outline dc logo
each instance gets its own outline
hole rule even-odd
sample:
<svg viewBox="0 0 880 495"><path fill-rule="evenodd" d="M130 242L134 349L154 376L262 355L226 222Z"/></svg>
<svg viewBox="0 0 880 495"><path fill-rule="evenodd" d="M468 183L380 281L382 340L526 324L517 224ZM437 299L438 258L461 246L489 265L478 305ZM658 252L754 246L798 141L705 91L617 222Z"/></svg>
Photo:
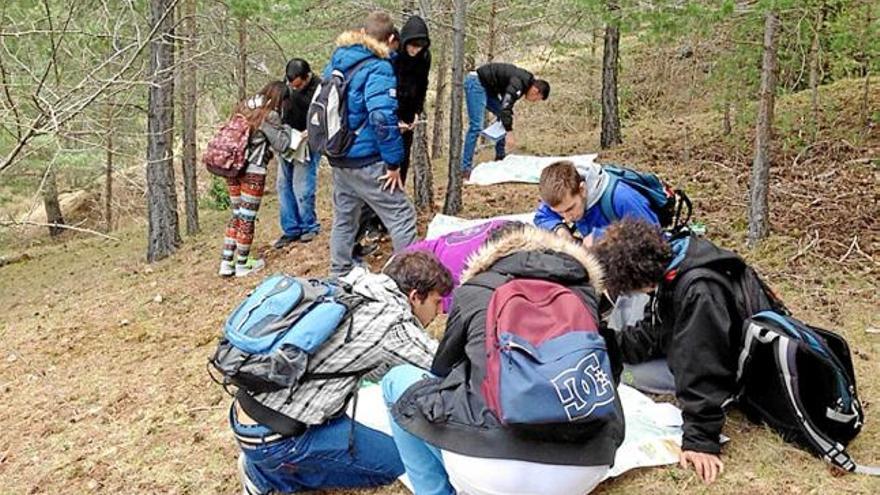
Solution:
<svg viewBox="0 0 880 495"><path fill-rule="evenodd" d="M575 367L564 370L552 380L561 403L567 414L569 421L574 421L589 416L596 408L609 403L614 400L613 384L605 372L600 366L600 362L594 352L579 361Z"/></svg>

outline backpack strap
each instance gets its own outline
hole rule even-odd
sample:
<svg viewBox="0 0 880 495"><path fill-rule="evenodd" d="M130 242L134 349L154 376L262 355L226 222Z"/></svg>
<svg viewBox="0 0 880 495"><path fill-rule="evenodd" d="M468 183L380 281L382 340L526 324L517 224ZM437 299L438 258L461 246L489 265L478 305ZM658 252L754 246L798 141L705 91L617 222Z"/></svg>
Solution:
<svg viewBox="0 0 880 495"><path fill-rule="evenodd" d="M514 279L515 277L509 274L505 274L493 271L482 272L473 277L461 285L469 285L482 287L490 290L494 290L509 281Z"/></svg>
<svg viewBox="0 0 880 495"><path fill-rule="evenodd" d="M604 217L611 223L620 220L614 209L613 202L613 197L620 178L615 174L606 172L608 182L599 200L600 209Z"/></svg>

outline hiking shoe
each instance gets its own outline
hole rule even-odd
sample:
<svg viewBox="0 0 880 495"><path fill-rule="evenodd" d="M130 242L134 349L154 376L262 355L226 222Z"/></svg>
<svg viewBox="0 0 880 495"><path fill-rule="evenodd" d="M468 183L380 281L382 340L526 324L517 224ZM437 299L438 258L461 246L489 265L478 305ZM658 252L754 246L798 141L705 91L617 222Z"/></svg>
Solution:
<svg viewBox="0 0 880 495"><path fill-rule="evenodd" d="M225 260L221 260L220 268L218 274L222 277L227 277L231 276L235 274L235 266L233 262Z"/></svg>
<svg viewBox="0 0 880 495"><path fill-rule="evenodd" d="M318 234L317 232L308 232L301 235L298 240L303 243L307 243L310 242L316 238Z"/></svg>
<svg viewBox="0 0 880 495"><path fill-rule="evenodd" d="M283 235L275 241L273 245L274 249L282 249L286 247L296 241L301 239L302 236L297 236Z"/></svg>
<svg viewBox="0 0 880 495"><path fill-rule="evenodd" d="M355 260L362 260L377 250L379 246L377 243L361 244L359 243L354 246L353 250L352 255Z"/></svg>
<svg viewBox="0 0 880 495"><path fill-rule="evenodd" d="M261 259L248 258L247 262L243 264L236 264L235 269L235 277L243 277L260 270L265 267L265 262Z"/></svg>

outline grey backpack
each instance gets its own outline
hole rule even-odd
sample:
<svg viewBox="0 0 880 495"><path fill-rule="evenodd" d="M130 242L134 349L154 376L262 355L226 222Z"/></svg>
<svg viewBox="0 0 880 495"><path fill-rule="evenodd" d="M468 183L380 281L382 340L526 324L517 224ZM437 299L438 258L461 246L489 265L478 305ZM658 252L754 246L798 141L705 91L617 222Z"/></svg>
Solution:
<svg viewBox="0 0 880 495"><path fill-rule="evenodd" d="M351 129L348 120L347 100L349 83L360 68L374 59L368 58L350 67L347 71L333 70L330 77L322 82L316 91L308 111L307 120L308 143L311 152L322 154L330 160L337 158L344 158L367 121L359 129Z"/></svg>

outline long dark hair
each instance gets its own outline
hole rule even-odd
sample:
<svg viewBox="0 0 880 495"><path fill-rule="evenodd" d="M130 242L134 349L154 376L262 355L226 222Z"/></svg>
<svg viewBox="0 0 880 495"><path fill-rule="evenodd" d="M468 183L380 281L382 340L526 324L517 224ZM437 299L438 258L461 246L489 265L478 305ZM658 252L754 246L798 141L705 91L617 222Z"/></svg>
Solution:
<svg viewBox="0 0 880 495"><path fill-rule="evenodd" d="M240 114L244 116L247 121L252 132L259 128L270 111L278 112L287 87L285 83L280 81L273 81L268 83L253 97L240 101L237 105L234 114ZM261 105L254 108L252 101L256 102L259 98Z"/></svg>

